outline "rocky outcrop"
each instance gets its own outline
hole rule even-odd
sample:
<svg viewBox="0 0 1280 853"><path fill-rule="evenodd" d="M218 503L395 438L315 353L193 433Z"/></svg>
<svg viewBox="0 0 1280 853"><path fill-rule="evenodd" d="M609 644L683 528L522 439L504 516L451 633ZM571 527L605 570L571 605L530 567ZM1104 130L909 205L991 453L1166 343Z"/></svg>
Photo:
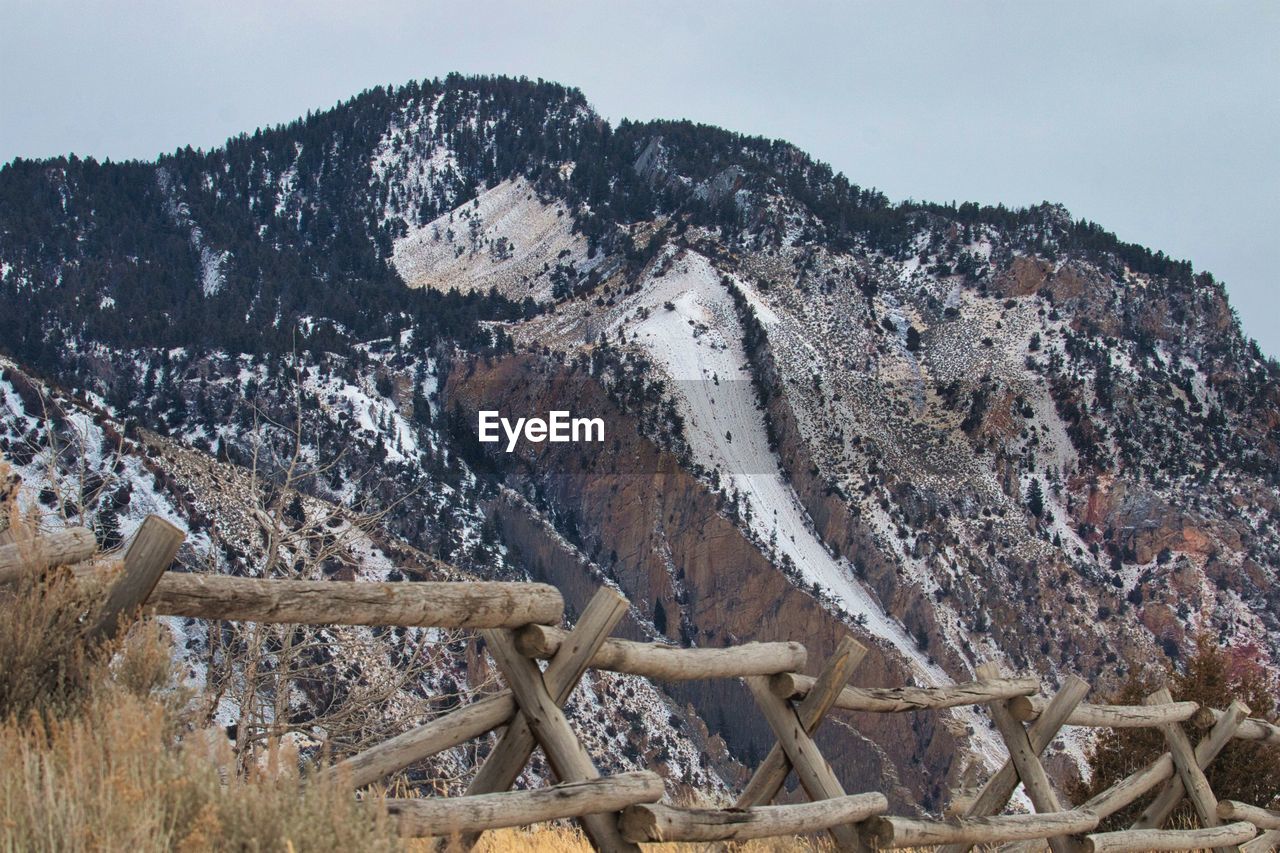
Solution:
<svg viewBox="0 0 1280 853"><path fill-rule="evenodd" d="M668 636L686 643L718 645L755 640L797 640L810 650L810 669L815 671L843 635L853 633L872 650L858 671L857 683L870 686L901 685L910 673L892 649L827 610L811 593L794 585L719 511L717 497L667 453L639 435L631 418L610 406L601 387L589 381L569 381L531 356L518 356L487 364L477 362L456 366L445 386L446 403L472 412L479 407L544 412L551 405L576 411L611 411L606 445L532 445L520 454L493 453L490 459L513 489L543 495L548 513L578 534L574 545L593 558L651 621L661 605ZM817 739L849 790L886 789L904 809L913 798L929 807L938 807L961 769L955 740L936 715L840 715L842 724L829 725ZM693 705L712 730L721 732L736 756L749 765L764 755L774 740L744 689L731 681L669 685L670 694ZM566 580L566 568L525 538L515 544L538 556L529 568L556 572L558 583ZM577 596L586 594L590 581L568 583ZM508 533L521 527L508 522Z"/></svg>

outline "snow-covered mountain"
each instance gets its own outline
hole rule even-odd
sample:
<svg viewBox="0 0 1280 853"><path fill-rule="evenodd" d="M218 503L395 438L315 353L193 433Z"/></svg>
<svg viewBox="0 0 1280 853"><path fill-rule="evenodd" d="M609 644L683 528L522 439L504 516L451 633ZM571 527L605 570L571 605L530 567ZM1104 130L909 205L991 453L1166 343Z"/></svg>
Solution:
<svg viewBox="0 0 1280 853"><path fill-rule="evenodd" d="M84 516L113 537L136 520L122 492L164 507L193 532L188 559L233 572L256 571L254 518L238 517L229 494L281 482L297 453L321 469L297 483L311 502L377 516L375 543L349 549L330 573L390 572L403 561L441 561L473 576L554 580L579 608L598 582L616 583L635 604L627 631L692 644L779 638L804 640L816 660L850 630L874 647L858 679L869 685L966 679L979 659L999 656L1010 670L1118 683L1132 667L1175 662L1197 632L1210 631L1279 671L1280 370L1243 337L1220 282L1162 254L1128 244L1050 204L1024 210L888 202L786 144L680 122L606 124L574 89L519 80L457 77L365 93L328 111L203 152L184 150L151 163L10 162L0 172L0 344L8 354L0 446L34 482L85 454L49 452L50 441L96 424L131 448L113 469L101 447L89 454L103 484L87 504L46 497L48 508ZM770 744L737 685L634 685L631 721L604 721L600 734L664 756L672 775L704 788L739 771ZM986 722L964 713L936 718L850 716L822 744L840 771L932 806L994 754ZM527 445L512 455L475 442L474 410L482 404L527 415L561 407L599 412L610 426L603 448ZM65 400L64 414L44 423L37 410L46 392ZM1056 746L1063 767L1079 754L1074 742Z"/></svg>

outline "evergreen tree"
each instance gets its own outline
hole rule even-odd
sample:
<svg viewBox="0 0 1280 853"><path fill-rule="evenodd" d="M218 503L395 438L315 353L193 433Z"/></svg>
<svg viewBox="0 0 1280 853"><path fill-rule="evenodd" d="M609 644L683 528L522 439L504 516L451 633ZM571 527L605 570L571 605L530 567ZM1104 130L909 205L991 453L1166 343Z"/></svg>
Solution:
<svg viewBox="0 0 1280 853"><path fill-rule="evenodd" d="M94 527L97 540L103 550L111 550L120 546L123 541L118 514L113 507L109 504L100 508L96 516Z"/></svg>
<svg viewBox="0 0 1280 853"><path fill-rule="evenodd" d="M660 599L655 599L653 615L654 623L657 630L660 634L665 635L667 631L668 624L667 615L664 605Z"/></svg>
<svg viewBox="0 0 1280 853"><path fill-rule="evenodd" d="M1033 478L1028 487L1026 493L1026 505L1029 512L1037 519L1042 518L1045 510L1044 496L1040 482L1037 478Z"/></svg>

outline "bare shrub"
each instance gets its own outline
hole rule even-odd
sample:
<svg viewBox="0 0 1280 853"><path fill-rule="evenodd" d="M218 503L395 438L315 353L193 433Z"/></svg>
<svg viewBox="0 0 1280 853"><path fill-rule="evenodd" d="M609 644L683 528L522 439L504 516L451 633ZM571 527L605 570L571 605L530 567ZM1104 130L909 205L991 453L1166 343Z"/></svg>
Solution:
<svg viewBox="0 0 1280 853"><path fill-rule="evenodd" d="M1196 639L1196 649L1178 672L1132 670L1130 680L1107 702L1135 706L1160 685L1167 682L1175 701L1195 701L1206 707L1224 709L1236 698L1250 706L1252 716L1274 719L1277 684L1258 663L1250 648L1234 649L1220 646L1216 637L1206 634ZM1218 799L1233 799L1268 806L1280 787L1280 747L1252 741L1232 740L1204 772ZM1102 729L1088 755L1092 772L1089 781L1075 784L1069 792L1073 800L1081 803L1150 763L1167 750L1163 735L1155 728ZM1103 827L1114 830L1129 825L1152 799L1151 795L1108 819ZM1196 814L1185 800L1171 820L1189 826L1198 826Z"/></svg>
<svg viewBox="0 0 1280 853"><path fill-rule="evenodd" d="M68 572L56 572L49 578L26 581L13 590L0 592L0 607L5 612L0 624L0 718L24 718L33 713L58 716L74 711L87 694L101 653L85 647L81 634L84 617L90 609L90 600Z"/></svg>

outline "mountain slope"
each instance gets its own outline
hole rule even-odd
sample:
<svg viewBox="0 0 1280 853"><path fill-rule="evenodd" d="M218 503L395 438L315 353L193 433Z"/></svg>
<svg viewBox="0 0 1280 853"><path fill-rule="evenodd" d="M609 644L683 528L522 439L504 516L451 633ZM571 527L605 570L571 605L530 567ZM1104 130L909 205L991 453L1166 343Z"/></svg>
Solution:
<svg viewBox="0 0 1280 853"><path fill-rule="evenodd" d="M314 499L378 511L384 534L484 577L551 577L581 593L602 578L619 585L637 606L628 631L695 643L787 636L822 654L848 629L875 646L863 683L964 679L984 656L1002 657L1011 669L1119 682L1132 666L1178 658L1196 632L1213 632L1279 671L1280 374L1241 333L1220 282L1160 253L1127 244L1049 204L1025 210L887 202L788 145L683 122L604 123L577 91L539 81L456 77L373 91L289 125L238 137L214 152L181 151L152 163L14 162L0 169L0 345L22 366L88 397L113 421L137 421L182 447L280 479L292 435L303 434L310 459L336 462L301 486ZM890 779L934 807L996 754L984 722L963 713L935 721L849 717L829 753L844 773ZM613 447L490 452L475 441L474 410L483 403L526 415L565 405L605 414ZM735 686L673 687L746 763L769 743L759 720L742 720ZM1079 758L1075 741L1057 747L1064 768Z"/></svg>

